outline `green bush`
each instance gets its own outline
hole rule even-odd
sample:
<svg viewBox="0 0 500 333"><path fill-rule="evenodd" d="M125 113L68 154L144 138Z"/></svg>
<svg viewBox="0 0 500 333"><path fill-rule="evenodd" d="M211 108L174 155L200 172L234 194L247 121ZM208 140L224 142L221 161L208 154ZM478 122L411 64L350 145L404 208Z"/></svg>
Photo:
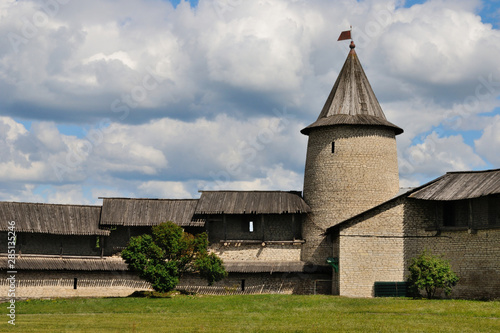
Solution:
<svg viewBox="0 0 500 333"><path fill-rule="evenodd" d="M227 273L224 268L222 261L216 254L212 253L211 254L200 257L196 259L195 264L198 270L201 277L207 280L209 285L213 285L214 282L221 280L227 276Z"/></svg>
<svg viewBox="0 0 500 333"><path fill-rule="evenodd" d="M210 285L222 279L227 276L222 260L215 254L209 254L207 250L208 240L206 233L199 234L195 236L184 232L182 228L171 222L166 222L152 228L152 235L144 235L131 238L127 247L120 254L127 264L130 270L137 272L141 278L149 282L154 290L160 292L168 292L175 288L184 273L196 273L207 280Z"/></svg>
<svg viewBox="0 0 500 333"><path fill-rule="evenodd" d="M441 256L436 256L426 250L421 255L413 259L412 263L409 268L410 275L407 280L410 292L416 297L422 297L420 290L425 290L427 298L432 298L435 296L438 289L443 289L446 295L450 296L453 287L456 285L459 279L456 274L452 271L450 263Z"/></svg>

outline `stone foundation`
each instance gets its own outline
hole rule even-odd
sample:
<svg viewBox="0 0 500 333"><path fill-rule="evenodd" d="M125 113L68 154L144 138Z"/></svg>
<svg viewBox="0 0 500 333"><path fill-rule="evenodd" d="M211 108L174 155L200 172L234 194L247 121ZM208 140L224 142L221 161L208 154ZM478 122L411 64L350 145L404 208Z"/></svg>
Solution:
<svg viewBox="0 0 500 333"><path fill-rule="evenodd" d="M230 288L237 290L241 290L243 283L246 289L257 286L262 287L263 292L274 293L280 290L286 294L331 294L331 275L322 273L234 273L230 273L227 278L214 284L214 286ZM206 286L207 282L195 276L185 277L180 282L179 287L191 285L192 286Z"/></svg>
<svg viewBox="0 0 500 333"><path fill-rule="evenodd" d="M15 274L16 282L15 296L17 300L24 299L42 299L84 297L127 297L136 291L147 290L152 290L148 283L140 279L135 275L128 272L110 272L48 271L19 271ZM331 294L331 274L317 273L230 273L228 278L216 283L215 287L225 287L229 293L233 290L241 290L242 285L256 293L310 294ZM179 284L179 289L188 286L207 286L207 282L195 276L188 276L182 278ZM8 301L9 284L6 278L6 273L2 271L2 280L0 280L0 301ZM74 289L74 278L77 278L77 289ZM203 289L198 292L203 293Z"/></svg>
<svg viewBox="0 0 500 333"><path fill-rule="evenodd" d="M71 271L19 271L15 274L16 284L15 294L17 299L56 298L83 297L125 297L139 290L151 290L149 284L140 279L135 275L128 272L93 272ZM7 280L6 272L4 270L0 284L0 300L7 300L10 286ZM74 279L77 278L77 288L74 290Z"/></svg>

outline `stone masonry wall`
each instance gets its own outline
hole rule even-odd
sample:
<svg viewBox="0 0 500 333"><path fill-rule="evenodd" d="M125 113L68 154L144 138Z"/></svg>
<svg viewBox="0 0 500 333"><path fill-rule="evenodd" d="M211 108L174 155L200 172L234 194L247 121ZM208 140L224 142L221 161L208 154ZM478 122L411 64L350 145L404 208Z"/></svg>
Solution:
<svg viewBox="0 0 500 333"><path fill-rule="evenodd" d="M222 260L227 261L300 261L300 256L302 244L301 243L291 244L273 244L262 246L262 243L256 244L226 243L215 243L210 245L209 250L216 253Z"/></svg>
<svg viewBox="0 0 500 333"><path fill-rule="evenodd" d="M404 281L404 258L403 220L404 208L402 200L396 200L385 207L376 210L367 217L365 221L356 220L341 229L339 235L339 292L341 296L358 297L370 297L374 296L373 289L374 281Z"/></svg>
<svg viewBox="0 0 500 333"><path fill-rule="evenodd" d="M394 131L388 128L365 126L331 126L312 130L309 136L304 179L304 200L308 203L312 210L303 223L303 236L306 242L301 260L323 265L327 257L331 256L331 242L327 242L323 234L326 229L391 198L398 192L399 188L396 141ZM335 149L332 154L332 142L335 142Z"/></svg>
<svg viewBox="0 0 500 333"><path fill-rule="evenodd" d="M443 255L450 263L453 269L460 279L450 297L455 298L484 299L500 299L500 228L491 226L487 227L485 222L487 214L487 198L472 199L473 214L470 222L471 228L447 228L442 226L440 203L408 199L405 211L405 229L408 235L418 235L418 238L408 237L405 241L406 267L410 266L412 258L421 254L426 248L436 255ZM436 220L430 222L423 219L422 215L432 215L432 207L439 207L435 211Z"/></svg>
<svg viewBox="0 0 500 333"><path fill-rule="evenodd" d="M340 262L339 285L340 295L358 297L373 297L374 281L405 281L408 274L408 268L414 258L427 249L437 255L443 255L451 264L452 268L460 278L458 285L453 289L452 298L478 298L491 299L500 298L500 228L476 229L442 227L442 205L438 202L410 199L403 197L390 202L342 227L339 234ZM484 210L476 210L473 219L479 219L479 225L485 225L481 222L485 214ZM477 200L476 207L482 207L481 200Z"/></svg>
<svg viewBox="0 0 500 333"><path fill-rule="evenodd" d="M440 236L432 238L411 241L407 246L407 250L409 255L409 259L418 255L425 249L430 250L433 254L442 255L449 261L453 269L460 279L457 285L454 289L450 297L455 298L490 299L500 299L500 229L493 229L489 230L481 230L470 232L466 230L458 231L441 231Z"/></svg>

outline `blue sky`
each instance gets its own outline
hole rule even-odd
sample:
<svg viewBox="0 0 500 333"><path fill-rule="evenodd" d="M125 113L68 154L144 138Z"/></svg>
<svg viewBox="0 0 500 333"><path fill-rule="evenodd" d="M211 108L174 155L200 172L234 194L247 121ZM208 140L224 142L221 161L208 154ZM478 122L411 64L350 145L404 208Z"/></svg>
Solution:
<svg viewBox="0 0 500 333"><path fill-rule="evenodd" d="M500 168L500 69L498 63L500 52L500 1L458 0L406 1L383 1L271 0L266 2L227 0L176 1L144 0L61 2L48 7L38 0L7 0L0 3L0 92L0 200L95 204L101 196L181 198L198 197L200 189L281 190L301 190L307 138L299 131L316 119L349 51L348 42L336 42L338 34L352 25L358 55L387 118L406 131L397 138L401 186L416 186L450 171Z"/></svg>
<svg viewBox="0 0 500 333"><path fill-rule="evenodd" d="M187 1L190 3L191 7L196 7L198 4L198 0L189 0L191 1ZM175 8L176 6L177 8L177 5L182 1L180 0L170 0L169 2L173 4Z"/></svg>

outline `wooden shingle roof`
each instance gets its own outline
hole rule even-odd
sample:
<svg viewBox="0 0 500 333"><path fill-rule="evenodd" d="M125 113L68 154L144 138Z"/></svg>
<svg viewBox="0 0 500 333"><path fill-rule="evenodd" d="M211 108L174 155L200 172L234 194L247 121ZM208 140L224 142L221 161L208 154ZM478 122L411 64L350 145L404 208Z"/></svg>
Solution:
<svg viewBox="0 0 500 333"><path fill-rule="evenodd" d="M307 213L311 211L310 207L304 201L296 192L272 191L200 191L202 193L194 214L278 214Z"/></svg>
<svg viewBox="0 0 500 333"><path fill-rule="evenodd" d="M15 231L20 232L41 233L67 235L109 235L109 231L99 229L99 223L101 212L101 206L68 205L35 203L5 202L0 202L0 220L5 222L0 224L0 231L6 231L8 226L7 221L15 221Z"/></svg>
<svg viewBox="0 0 500 333"><path fill-rule="evenodd" d="M361 213L347 219L338 224L327 229L325 235L335 232L340 226L369 213L402 197L425 200L448 201L470 199L496 194L500 194L500 169L494 170L475 171L455 172L450 172L444 175L418 187L404 190L394 197Z"/></svg>
<svg viewBox="0 0 500 333"><path fill-rule="evenodd" d="M358 125L381 126L387 127L393 129L396 135L403 133L402 129L387 120L370 84L354 49L354 44L351 44L351 49L334 85L317 120L312 124L301 130L301 133L308 135L313 128L336 125Z"/></svg>
<svg viewBox="0 0 500 333"><path fill-rule="evenodd" d="M450 172L439 178L435 181L409 195L410 198L429 200L439 200L444 201L470 199L495 194L500 194L500 169L494 170L459 172Z"/></svg>
<svg viewBox="0 0 500 333"><path fill-rule="evenodd" d="M45 256L24 255L16 257L16 270L43 270L58 271L62 270L83 271L124 271L128 270L127 265L123 259L118 257L106 257L102 258L94 257L67 257ZM0 259L0 270L4 270L8 268L7 263L7 256L2 256Z"/></svg>
<svg viewBox="0 0 500 333"><path fill-rule="evenodd" d="M264 262L254 261L248 261L230 261L224 262L224 266L227 272L232 273L262 273L266 272L270 273L277 272L302 272L306 266L306 262L296 261L268 261Z"/></svg>
<svg viewBox="0 0 500 333"><path fill-rule="evenodd" d="M139 226L153 226L165 222L170 221L180 226L203 226L205 221L199 220L192 220L198 201L197 199L143 199L121 198L103 198L103 204L101 221L101 225Z"/></svg>

